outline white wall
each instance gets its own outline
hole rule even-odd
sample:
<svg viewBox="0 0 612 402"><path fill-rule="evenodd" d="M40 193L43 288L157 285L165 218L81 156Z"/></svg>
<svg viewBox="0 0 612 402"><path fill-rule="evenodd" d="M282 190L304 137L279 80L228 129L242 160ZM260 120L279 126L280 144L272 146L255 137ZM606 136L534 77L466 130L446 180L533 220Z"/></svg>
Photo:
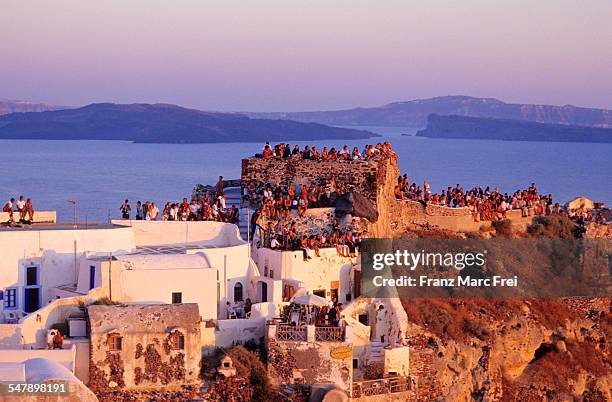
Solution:
<svg viewBox="0 0 612 402"><path fill-rule="evenodd" d="M346 295L350 293L354 298L351 272L354 259L339 256L335 248L320 249L320 257L315 257L313 251L311 260L304 261L302 251L280 251L264 248L254 249L254 258L262 275L267 271L273 270L274 279L289 279L302 282L308 292L325 289L328 293L331 289L331 281L340 281L338 293L340 302L346 303ZM326 298L332 298L326 294Z"/></svg>
<svg viewBox="0 0 612 402"><path fill-rule="evenodd" d="M34 223L56 223L56 211L35 211L34 218ZM0 212L0 222L7 222L9 219L9 213L4 212ZM21 215L16 211L13 216L16 221L19 221Z"/></svg>
<svg viewBox="0 0 612 402"><path fill-rule="evenodd" d="M0 363L21 363L33 358L44 358L58 363L65 367L72 372L74 372L75 368L74 364L75 352L72 348L68 349L57 349L53 350L43 349L24 349L2 350L0 354Z"/></svg>
<svg viewBox="0 0 612 402"><path fill-rule="evenodd" d="M265 322L265 318L253 318L251 319L242 319L220 320L217 321L217 329L215 332L215 342L217 347L229 347L237 343L243 343L252 339L259 344L260 338L264 336Z"/></svg>
<svg viewBox="0 0 612 402"><path fill-rule="evenodd" d="M113 300L117 301L137 303L172 303L172 292L182 292L182 303L198 303L200 314L203 319L217 318L216 292L216 269L204 268L202 269L168 269L122 270L119 276L119 283L113 283ZM113 264L120 270L120 263L116 260Z"/></svg>
<svg viewBox="0 0 612 402"><path fill-rule="evenodd" d="M158 245L179 243L200 242L204 241L209 242L213 245L226 246L246 244L240 237L238 227L232 224L219 222L207 221L148 221L126 220L112 220L113 224L131 227L134 232L137 245Z"/></svg>
<svg viewBox="0 0 612 402"><path fill-rule="evenodd" d="M387 376L391 372L401 376L409 376L409 346L404 346L400 347L387 348L383 349L384 375Z"/></svg>
<svg viewBox="0 0 612 402"><path fill-rule="evenodd" d="M42 293L40 300L43 307L47 302L48 296L47 291L49 287L74 283L75 278L74 259L75 242L78 260L86 251L105 252L115 252L121 250L131 250L135 247L134 236L129 228L101 228L97 229L60 230L48 229L35 230L31 229L0 230L0 289L16 286L20 287L24 285L25 267L32 264L40 267L40 281ZM18 289L17 310L23 309L23 289Z"/></svg>

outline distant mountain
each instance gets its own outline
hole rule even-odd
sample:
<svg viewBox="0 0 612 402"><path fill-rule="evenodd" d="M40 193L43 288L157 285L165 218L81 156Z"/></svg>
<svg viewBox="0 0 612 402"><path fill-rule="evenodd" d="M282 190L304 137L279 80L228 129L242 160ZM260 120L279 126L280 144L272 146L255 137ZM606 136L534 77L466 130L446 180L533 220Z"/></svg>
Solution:
<svg viewBox="0 0 612 402"><path fill-rule="evenodd" d="M405 127L425 127L429 114L498 118L530 121L544 123L601 127L612 127L612 110L584 108L569 105L561 106L518 104L509 104L496 99L488 98L477 98L465 96L445 96L433 98L391 103L380 107L360 108L332 111L276 113L248 113L250 117L265 118L279 118L307 122L316 122L329 125L348 126L382 126Z"/></svg>
<svg viewBox="0 0 612 402"><path fill-rule="evenodd" d="M67 109L70 107L62 106L49 105L38 103L32 103L28 101L20 100L0 100L0 115L3 115L12 113L35 112L51 111L56 110Z"/></svg>
<svg viewBox="0 0 612 402"><path fill-rule="evenodd" d="M314 123L304 123L282 120L252 119L244 115L206 112L165 104L123 104L99 103L73 109L32 113L16 113L0 116L0 139L122 140L151 143L204 143L286 141L335 139L361 139L379 136L368 131L331 127Z"/></svg>
<svg viewBox="0 0 612 402"><path fill-rule="evenodd" d="M518 141L572 142L612 143L612 128L602 128L539 123L515 120L483 118L462 116L442 116L433 114L429 116L427 128L416 133L417 136L434 138L457 139L488 139Z"/></svg>

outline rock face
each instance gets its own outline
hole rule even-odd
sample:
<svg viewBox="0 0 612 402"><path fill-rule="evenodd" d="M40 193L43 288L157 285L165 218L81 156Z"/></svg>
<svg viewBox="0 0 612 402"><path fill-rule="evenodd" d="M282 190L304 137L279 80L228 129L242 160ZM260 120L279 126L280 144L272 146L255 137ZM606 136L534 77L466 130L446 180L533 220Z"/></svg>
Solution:
<svg viewBox="0 0 612 402"><path fill-rule="evenodd" d="M433 399L460 401L479 400L529 401L554 400L611 400L612 368L610 364L610 299L534 300L467 300L463 299L439 300L403 301L410 323L406 333L412 345L411 369L419 378L420 395L429 395Z"/></svg>
<svg viewBox="0 0 612 402"><path fill-rule="evenodd" d="M349 110L283 113L253 113L249 115L256 117L289 119L299 121L338 125L414 127L424 127L430 114L467 116L519 120L545 123L575 125L597 127L612 127L612 111L603 109L582 108L569 105L561 106L522 104L511 104L489 98L478 98L466 96L445 96L433 98L391 103L380 107L347 109Z"/></svg>
<svg viewBox="0 0 612 402"><path fill-rule="evenodd" d="M358 193L349 192L337 198L334 204L336 215L349 214L356 217L365 218L374 223L378 218L378 211L373 203L362 195Z"/></svg>
<svg viewBox="0 0 612 402"><path fill-rule="evenodd" d="M444 116L433 114L429 116L427 128L418 132L417 136L436 138L459 139L487 139L517 141L575 142L612 143L612 128L602 128L571 125L549 124L515 120L459 116Z"/></svg>

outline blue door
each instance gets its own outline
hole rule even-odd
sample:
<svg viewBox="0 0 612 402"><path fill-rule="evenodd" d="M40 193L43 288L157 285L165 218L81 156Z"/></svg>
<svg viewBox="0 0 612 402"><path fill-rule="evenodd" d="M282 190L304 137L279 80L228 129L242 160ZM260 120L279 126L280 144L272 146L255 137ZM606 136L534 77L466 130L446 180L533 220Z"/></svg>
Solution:
<svg viewBox="0 0 612 402"><path fill-rule="evenodd" d="M96 267L92 265L91 267L90 265L89 276L89 288L90 290L94 288L95 286L95 279Z"/></svg>

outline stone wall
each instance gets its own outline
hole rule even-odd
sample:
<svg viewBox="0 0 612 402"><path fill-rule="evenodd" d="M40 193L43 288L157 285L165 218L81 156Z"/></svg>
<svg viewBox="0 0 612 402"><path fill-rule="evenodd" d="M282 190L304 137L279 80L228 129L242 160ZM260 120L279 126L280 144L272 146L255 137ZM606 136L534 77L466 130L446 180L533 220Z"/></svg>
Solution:
<svg viewBox="0 0 612 402"><path fill-rule="evenodd" d="M337 189L343 192L359 192L374 202L376 201L376 189L381 178L380 171L381 167L386 162L382 160L354 161L321 161L307 160L250 158L242 160L242 185L266 183L277 185L291 182L297 185L304 185L322 179L334 177Z"/></svg>
<svg viewBox="0 0 612 402"><path fill-rule="evenodd" d="M299 383L309 385L313 384L326 383L334 384L344 391L350 392L352 381L352 355L342 358L336 358L332 357L334 350L352 346L339 342L313 342L291 341L278 341L274 339L268 339L267 345L268 351L268 370L271 378L279 384L290 384Z"/></svg>
<svg viewBox="0 0 612 402"><path fill-rule="evenodd" d="M198 308L196 304L171 304L169 305L92 305L88 309L91 332L89 387L100 396L114 391L164 390L181 390L183 387L197 385L199 381L199 368L201 357L201 338ZM109 337L121 337L120 348L110 348ZM180 333L184 340L182 346L174 343L173 335Z"/></svg>
<svg viewBox="0 0 612 402"><path fill-rule="evenodd" d="M319 179L334 176L338 191L348 191L360 193L375 204L379 214L378 221L368 223L368 236L373 237L397 237L409 230L426 228L448 230L462 232L477 232L484 226L488 226L490 222L475 221L470 210L466 208L452 208L434 205L425 206L417 201L405 200L397 200L393 193L400 173L396 158L361 161L321 161L282 159L260 159L252 158L242 160L242 184L246 186L250 183L261 184L269 183L274 185L292 183L299 185L306 184ZM519 211L508 211L508 217L513 223L524 225L530 221L530 217L522 218ZM326 223L324 218L322 222L316 222L318 227L325 227ZM334 219L331 213L327 221Z"/></svg>
<svg viewBox="0 0 612 402"><path fill-rule="evenodd" d="M418 378L418 395L427 395L430 400L437 400L442 397L441 392L441 388L438 379L438 369L435 365L434 362L436 358L433 350L429 349L424 349L418 350L411 347L410 356L410 374Z"/></svg>

